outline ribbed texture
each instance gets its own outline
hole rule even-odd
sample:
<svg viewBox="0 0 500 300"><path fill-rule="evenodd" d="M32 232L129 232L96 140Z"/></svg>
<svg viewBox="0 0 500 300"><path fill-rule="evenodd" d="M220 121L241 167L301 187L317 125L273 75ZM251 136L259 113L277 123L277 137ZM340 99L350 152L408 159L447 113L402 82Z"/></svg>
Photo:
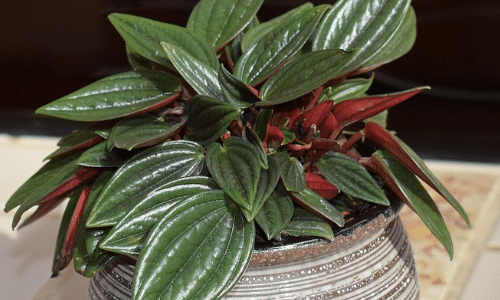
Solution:
<svg viewBox="0 0 500 300"><path fill-rule="evenodd" d="M354 300L414 300L419 299L419 289L414 260L409 241L399 218L396 218L390 225L374 234L368 239L357 244L350 248L310 260L304 260L297 262L267 267L250 267L235 287L224 299L248 300L275 299L302 299L315 300L332 299L341 300L345 299ZM89 300L114 299L125 300L130 298L131 293L130 289L133 276L133 267L118 259L117 262L107 267L92 278L89 290Z"/></svg>

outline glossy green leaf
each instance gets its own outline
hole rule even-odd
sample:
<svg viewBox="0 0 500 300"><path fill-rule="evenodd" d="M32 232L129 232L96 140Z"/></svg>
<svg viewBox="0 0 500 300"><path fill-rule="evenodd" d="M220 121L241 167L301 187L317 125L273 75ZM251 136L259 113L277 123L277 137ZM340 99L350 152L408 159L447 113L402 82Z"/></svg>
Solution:
<svg viewBox="0 0 500 300"><path fill-rule="evenodd" d="M151 71L171 72L176 69L174 69L173 65L169 62L164 63L168 66L162 65L146 58L137 53L137 52L128 45L125 45L126 47L127 58L130 65L134 71L144 71L142 70Z"/></svg>
<svg viewBox="0 0 500 300"><path fill-rule="evenodd" d="M25 182L22 186L17 189L7 202L4 209L7 212L24 203L32 203L30 207L49 194L66 181L77 172L80 167L75 163L81 153L81 152L51 160L48 162L38 171Z"/></svg>
<svg viewBox="0 0 500 300"><path fill-rule="evenodd" d="M179 130L183 126L186 121L186 117L180 117L176 119L167 121L163 117L156 115L141 115L136 117L119 121L113 128L107 141L107 147L109 151L114 147L129 150L142 147L154 145L164 141Z"/></svg>
<svg viewBox="0 0 500 300"><path fill-rule="evenodd" d="M192 11L187 23L186 28L200 38L205 40L213 49L218 50L225 46L228 43L249 24L256 14L264 0L205 0L199 2Z"/></svg>
<svg viewBox="0 0 500 300"><path fill-rule="evenodd" d="M280 151L275 154L279 164L281 177L285 187L289 191L299 192L303 191L306 187L306 183L304 171L302 166L300 162L294 157L290 157L286 151Z"/></svg>
<svg viewBox="0 0 500 300"><path fill-rule="evenodd" d="M325 179L337 187L340 191L356 198L382 205L390 205L389 201L385 195L384 191L380 188L376 182L367 170L357 162L345 155L337 152L329 151L323 155L317 164L318 168Z"/></svg>
<svg viewBox="0 0 500 300"><path fill-rule="evenodd" d="M234 76L221 65L218 75L220 84L226 101L231 104L239 108L246 108L251 106L261 101L259 97L254 94L243 82Z"/></svg>
<svg viewBox="0 0 500 300"><path fill-rule="evenodd" d="M165 42L160 42L164 50L176 69L181 75L193 88L197 92L201 95L210 96L223 101L224 97L218 80L218 67L214 68L195 58L180 48Z"/></svg>
<svg viewBox="0 0 500 300"><path fill-rule="evenodd" d="M231 123L240 113L240 109L232 105L207 96L196 96L189 101L186 108L187 122L187 128L191 131L187 136L188 139L195 141L206 147L216 140L227 131L227 128Z"/></svg>
<svg viewBox="0 0 500 300"><path fill-rule="evenodd" d="M96 126L92 126L84 130L76 131L62 138L58 143L59 148L44 159L45 160L51 159L57 157L61 155L66 155L92 146L102 141L104 139L96 134Z"/></svg>
<svg viewBox="0 0 500 300"><path fill-rule="evenodd" d="M249 142L243 139L235 137L231 137L224 141L223 145L216 143L212 144L208 149L207 154L207 166L209 171L213 178L224 192L229 196L240 206L244 209L251 211L254 206L261 170L261 165L256 148Z"/></svg>
<svg viewBox="0 0 500 300"><path fill-rule="evenodd" d="M67 267L71 261L72 257L72 253L67 253L65 247L66 240L72 218L83 188L80 188L74 192L69 199L63 214L59 228L53 260L52 267L52 278L58 275L60 271Z"/></svg>
<svg viewBox="0 0 500 300"><path fill-rule="evenodd" d="M255 148L258 154L259 159L261 163L262 168L267 169L268 167L268 157L264 148L262 142L255 132L251 129L247 127L244 127L243 132L243 137L252 144Z"/></svg>
<svg viewBox="0 0 500 300"><path fill-rule="evenodd" d="M303 209L296 207L293 213L293 217L287 226L283 229L283 234L298 237L314 236L324 238L328 240L333 240L334 236L333 230L329 224L321 218Z"/></svg>
<svg viewBox="0 0 500 300"><path fill-rule="evenodd" d="M241 43L244 37L247 33L249 30L258 25L259 25L259 21L257 17L255 16L250 23L246 26L244 30L239 33L225 48L225 51L228 62L229 65L231 70L234 69L234 65L237 60L241 57L242 53Z"/></svg>
<svg viewBox="0 0 500 300"><path fill-rule="evenodd" d="M261 209L277 186L280 176L279 166L276 158L274 158L274 155L269 155L269 165L267 169L261 169L260 175L253 207L251 210L247 210L243 209L242 211L244 214L248 222L255 219Z"/></svg>
<svg viewBox="0 0 500 300"><path fill-rule="evenodd" d="M177 203L205 191L219 189L213 180L207 177L193 176L174 180L163 185L139 199L136 206L132 208L112 230L102 242L99 248L117 253L129 255L139 255L141 249L152 227Z"/></svg>
<svg viewBox="0 0 500 300"><path fill-rule="evenodd" d="M119 257L117 254L109 253L104 254L99 256L94 260L87 259L85 260L81 259L82 255L80 249L75 249L74 258L74 268L76 272L88 278L92 278L94 276L105 267L110 264Z"/></svg>
<svg viewBox="0 0 500 300"><path fill-rule="evenodd" d="M145 247L139 256L136 267L132 291L132 299L136 300L141 299L220 299L240 278L249 262L253 248L255 233L254 222L246 222L238 207L221 191L207 191L187 199L174 206L152 230L149 235Z"/></svg>
<svg viewBox="0 0 500 300"><path fill-rule="evenodd" d="M273 114L273 109L268 108L265 108L261 109L258 115L254 125L254 131L262 142L265 140L267 136L267 127L271 118Z"/></svg>
<svg viewBox="0 0 500 300"><path fill-rule="evenodd" d="M278 185L271 194L258 213L255 220L264 232L269 240L276 238L289 223L292 217L294 211L294 207L292 199L282 185Z"/></svg>
<svg viewBox="0 0 500 300"><path fill-rule="evenodd" d="M345 100L356 98L364 96L366 91L368 90L372 83L374 78L374 74L368 79L362 78L356 78L347 80L340 83L332 87L329 97L329 99L334 100L336 104Z"/></svg>
<svg viewBox="0 0 500 300"><path fill-rule="evenodd" d="M310 92L330 80L347 74L352 69L348 68L350 62L356 55L356 51L349 52L345 52L341 50L319 50L302 55L292 60L268 80L262 87L260 96L263 102L256 105L271 105L283 103L297 98Z"/></svg>
<svg viewBox="0 0 500 300"><path fill-rule="evenodd" d="M291 192L294 199L298 204L307 210L319 216L336 224L341 227L345 226L344 225L344 219L340 212L330 203L319 195L310 189L307 188L300 192Z"/></svg>
<svg viewBox="0 0 500 300"><path fill-rule="evenodd" d="M218 62L216 55L209 45L196 37L185 28L175 25L160 22L136 16L117 13L111 13L108 17L111 22L130 48L141 56L152 61L164 66L172 67L168 57L162 49L160 42L165 41L182 49L197 59L205 63L213 68L217 68Z"/></svg>
<svg viewBox="0 0 500 300"><path fill-rule="evenodd" d="M241 48L243 52L244 52L269 32L286 20L291 19L313 8L313 5L310 3L306 3L302 5L291 10L268 21L257 25L249 30L244 36L241 42Z"/></svg>
<svg viewBox="0 0 500 300"><path fill-rule="evenodd" d="M416 18L414 9L410 6L397 30L390 39L376 55L366 62L364 64L364 72L368 69L372 69L392 61L406 54L412 47L416 38Z"/></svg>
<svg viewBox="0 0 500 300"><path fill-rule="evenodd" d="M190 176L195 176L199 174L203 166L203 149L199 144L189 141L171 141L145 150L137 154L130 159L118 169L106 187L101 193L87 221L87 227L93 227L112 226L117 224L136 204L141 197L161 185L174 179Z"/></svg>
<svg viewBox="0 0 500 300"><path fill-rule="evenodd" d="M419 216L432 233L443 245L447 251L451 260L453 257L453 243L449 232L438 208L431 197L416 177L387 152L384 150L378 150L373 154L372 158L378 161L384 168L384 172L397 187L399 193L416 214Z"/></svg>
<svg viewBox="0 0 500 300"><path fill-rule="evenodd" d="M284 20L261 38L246 51L238 61L235 66L234 75L248 84L253 85L257 84L265 79L272 74L297 52L306 42L315 29L319 21L329 6L322 5L305 10L299 14Z"/></svg>
<svg viewBox="0 0 500 300"><path fill-rule="evenodd" d="M117 151L111 151L107 149L107 142L103 141L97 145L87 150L78 158L77 163L82 166L95 167L120 167L124 163L126 159L126 155Z"/></svg>
<svg viewBox="0 0 500 300"><path fill-rule="evenodd" d="M325 16L319 26L313 42L313 50L334 49L341 49L347 51L351 51L356 49L360 50L350 62L349 65L351 69L358 68L367 68L366 63L370 60L375 58L395 33L399 27L409 7L410 0L370 0L362 1L340 0L334 4L332 8Z"/></svg>
<svg viewBox="0 0 500 300"><path fill-rule="evenodd" d="M39 108L36 113L77 121L98 121L112 119L122 117L136 113L152 110L167 104L172 101L172 97L180 91L180 82L178 78L171 74L151 71L142 71L138 72L126 72L104 78L70 94Z"/></svg>

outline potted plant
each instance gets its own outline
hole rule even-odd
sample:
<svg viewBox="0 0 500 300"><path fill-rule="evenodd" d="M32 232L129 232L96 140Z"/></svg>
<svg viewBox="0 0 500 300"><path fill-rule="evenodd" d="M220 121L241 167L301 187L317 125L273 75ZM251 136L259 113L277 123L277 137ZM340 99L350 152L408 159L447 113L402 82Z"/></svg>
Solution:
<svg viewBox="0 0 500 300"><path fill-rule="evenodd" d="M220 299L233 288L246 270L256 244L281 244L313 237L336 242L346 224L361 224L373 215L390 207L397 214L399 204L404 202L415 211L453 257L453 247L450 235L436 206L419 181L424 182L445 198L469 224L468 217L461 206L410 148L385 128L388 109L429 87L420 87L396 93L370 96L366 94L374 78L370 71L403 55L412 47L415 37L415 15L409 0L340 0L331 5L304 4L267 22L259 22L256 15L264 0L201 0L194 9L185 28L130 15L114 13L108 17L125 42L129 61L134 70L107 77L38 109L37 113L60 118L93 123L88 129L77 131L59 140L59 149L47 157L48 162L11 196L4 211L17 210L12 225L21 227L35 221L69 197L60 227L52 271L55 276L73 260L77 271L90 278L122 255L137 258L132 294L132 299ZM35 206L39 207L19 225L23 213Z"/></svg>

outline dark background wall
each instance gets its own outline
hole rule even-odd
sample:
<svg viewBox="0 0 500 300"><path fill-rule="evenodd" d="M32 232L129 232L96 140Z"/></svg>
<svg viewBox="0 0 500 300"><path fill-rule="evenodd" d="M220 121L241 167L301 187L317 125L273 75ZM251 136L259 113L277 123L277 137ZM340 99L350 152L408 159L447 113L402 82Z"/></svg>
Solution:
<svg viewBox="0 0 500 300"><path fill-rule="evenodd" d="M372 93L389 92L422 85L431 85L433 89L406 102L393 109L389 121L390 127L427 157L487 161L500 161L500 52L500 0L414 0L413 5L417 14L418 32L416 44L409 54L377 71ZM32 116L35 108L58 98L100 78L129 69L122 41L105 17L112 12L129 13L184 26L191 9L198 2L194 0L84 0L0 0L0 6L0 118L0 131L12 134L38 134L61 135L72 129L56 126L57 121ZM266 0L258 18L264 21L307 1L291 0ZM329 2L325 1L310 1L316 4Z"/></svg>

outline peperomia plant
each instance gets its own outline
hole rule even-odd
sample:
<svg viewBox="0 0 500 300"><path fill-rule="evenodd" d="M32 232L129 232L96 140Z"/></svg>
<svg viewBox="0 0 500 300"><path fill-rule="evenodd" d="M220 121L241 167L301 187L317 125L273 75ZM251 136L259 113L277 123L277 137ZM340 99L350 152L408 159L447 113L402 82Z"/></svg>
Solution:
<svg viewBox="0 0 500 300"><path fill-rule="evenodd" d="M12 225L16 227L27 210L38 205L35 212L24 220L20 227L35 221L69 197L60 228L52 272L56 275L73 260L77 271L89 278L120 255L138 257L133 287L133 299L219 299L231 290L246 269L257 237L277 241L286 236L314 236L330 240L334 238L332 230L359 216L358 211L390 205L390 200L403 201L415 211L452 257L453 249L451 238L439 210L420 182L424 182L445 198L469 224L468 217L460 205L410 148L385 128L387 109L426 89L422 87L385 95L366 95L374 77L366 73L401 56L412 47L416 35L415 14L408 0L340 0L331 5L304 4L274 19L261 23L255 16L264 0L202 0L195 7L185 28L130 15L113 13L108 18L124 40L132 71L107 77L38 109L38 113L65 119L95 123L87 129L75 132L59 140L59 149L47 157L48 162L9 198L5 212L18 207Z"/></svg>

